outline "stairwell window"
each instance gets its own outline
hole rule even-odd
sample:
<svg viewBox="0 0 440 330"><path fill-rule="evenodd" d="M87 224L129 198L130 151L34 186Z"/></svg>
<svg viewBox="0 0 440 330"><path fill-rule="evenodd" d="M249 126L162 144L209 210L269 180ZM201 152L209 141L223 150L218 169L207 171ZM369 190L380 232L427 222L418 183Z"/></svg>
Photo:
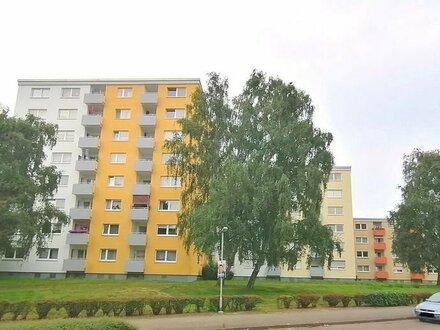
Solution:
<svg viewBox="0 0 440 330"><path fill-rule="evenodd" d="M129 132L127 131L113 131L113 141L128 141L129 137Z"/></svg>
<svg viewBox="0 0 440 330"><path fill-rule="evenodd" d="M117 224L104 224L103 227L103 235L118 235L119 231L119 225Z"/></svg>
<svg viewBox="0 0 440 330"><path fill-rule="evenodd" d="M178 211L180 207L180 201L176 200L163 200L159 201L159 210L162 211Z"/></svg>
<svg viewBox="0 0 440 330"><path fill-rule="evenodd" d="M181 187L181 179L180 177L170 176L161 176L160 179L160 187Z"/></svg>
<svg viewBox="0 0 440 330"><path fill-rule="evenodd" d="M370 266L368 265L358 265L357 267L357 271L360 272L370 272Z"/></svg>
<svg viewBox="0 0 440 330"><path fill-rule="evenodd" d="M120 98L131 98L133 93L133 92L132 88L118 88L117 93L117 97Z"/></svg>
<svg viewBox="0 0 440 330"><path fill-rule="evenodd" d="M62 98L79 98L80 94L80 88L62 88Z"/></svg>
<svg viewBox="0 0 440 330"><path fill-rule="evenodd" d="M343 213L343 208L338 206L329 206L328 209L328 215L342 215Z"/></svg>
<svg viewBox="0 0 440 330"><path fill-rule="evenodd" d="M344 228L343 224L330 224L326 226L331 229L333 233L343 233L343 226Z"/></svg>
<svg viewBox="0 0 440 330"><path fill-rule="evenodd" d="M131 110L129 109L116 109L116 119L130 119L131 117Z"/></svg>
<svg viewBox="0 0 440 330"><path fill-rule="evenodd" d="M121 209L121 200L117 200L111 199L110 200L106 200L106 206L105 210L108 211L120 211Z"/></svg>
<svg viewBox="0 0 440 330"><path fill-rule="evenodd" d="M77 118L77 109L59 109L58 114L58 119L61 120L73 120Z"/></svg>
<svg viewBox="0 0 440 330"><path fill-rule="evenodd" d="M156 262L176 262L176 251L174 250L156 250L156 253L155 258Z"/></svg>
<svg viewBox="0 0 440 330"><path fill-rule="evenodd" d="M167 142L168 141L175 139L180 139L182 136L182 132L180 131L165 131L164 134L164 138Z"/></svg>
<svg viewBox="0 0 440 330"><path fill-rule="evenodd" d="M72 154L70 153L53 153L52 156L52 163L57 164L70 164L72 159Z"/></svg>
<svg viewBox="0 0 440 330"><path fill-rule="evenodd" d="M158 225L157 228L157 235L160 236L177 236L177 226L175 225Z"/></svg>
<svg viewBox="0 0 440 330"><path fill-rule="evenodd" d="M126 163L126 157L127 157L126 153L111 153L110 156L110 162L114 164L122 164Z"/></svg>
<svg viewBox="0 0 440 330"><path fill-rule="evenodd" d="M166 109L165 118L168 119L178 119L185 118L186 110L184 109Z"/></svg>
<svg viewBox="0 0 440 330"><path fill-rule="evenodd" d="M333 172L335 173L330 173L329 180L330 181L341 181L341 173L337 173Z"/></svg>
<svg viewBox="0 0 440 330"><path fill-rule="evenodd" d="M186 95L186 88L184 87L168 87L167 90L167 96L170 97L185 97Z"/></svg>
<svg viewBox="0 0 440 330"><path fill-rule="evenodd" d="M42 118L46 118L47 113L47 109L29 109L28 112L28 114L34 115L34 116Z"/></svg>
<svg viewBox="0 0 440 330"><path fill-rule="evenodd" d="M40 250L38 254L38 259L41 260L57 260L58 258L58 253L59 249L57 248L44 248Z"/></svg>
<svg viewBox="0 0 440 330"><path fill-rule="evenodd" d="M367 224L363 223L356 223L355 225L355 229L358 230L367 230Z"/></svg>
<svg viewBox="0 0 440 330"><path fill-rule="evenodd" d="M368 244L368 238L366 237L356 237L355 240L356 244Z"/></svg>
<svg viewBox="0 0 440 330"><path fill-rule="evenodd" d="M108 179L108 186L111 187L123 187L124 183L124 177L122 176L109 176Z"/></svg>
<svg viewBox="0 0 440 330"><path fill-rule="evenodd" d="M34 98L48 98L49 96L50 88L32 88L31 91L31 97Z"/></svg>
<svg viewBox="0 0 440 330"><path fill-rule="evenodd" d="M342 190L336 190L330 189L326 191L326 196L329 198L342 198Z"/></svg>
<svg viewBox="0 0 440 330"><path fill-rule="evenodd" d="M100 260L101 261L116 261L117 254L117 250L115 249L101 249Z"/></svg>
<svg viewBox="0 0 440 330"><path fill-rule="evenodd" d="M74 140L74 131L72 130L59 130L57 133L57 142L73 142Z"/></svg>
<svg viewBox="0 0 440 330"><path fill-rule="evenodd" d="M368 251L356 251L356 257L359 258L368 258Z"/></svg>

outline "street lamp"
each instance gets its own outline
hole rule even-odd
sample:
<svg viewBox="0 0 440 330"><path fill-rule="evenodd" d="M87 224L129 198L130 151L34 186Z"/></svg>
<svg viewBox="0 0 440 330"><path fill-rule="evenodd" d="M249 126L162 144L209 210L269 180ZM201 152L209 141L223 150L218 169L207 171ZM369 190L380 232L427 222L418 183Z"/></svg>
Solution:
<svg viewBox="0 0 440 330"><path fill-rule="evenodd" d="M223 312L223 280L225 275L225 271L226 271L223 257L224 245L224 233L229 229L226 226L220 229L221 237L220 261L218 267L218 276L220 280L220 285L219 306L219 311L218 313L222 314Z"/></svg>

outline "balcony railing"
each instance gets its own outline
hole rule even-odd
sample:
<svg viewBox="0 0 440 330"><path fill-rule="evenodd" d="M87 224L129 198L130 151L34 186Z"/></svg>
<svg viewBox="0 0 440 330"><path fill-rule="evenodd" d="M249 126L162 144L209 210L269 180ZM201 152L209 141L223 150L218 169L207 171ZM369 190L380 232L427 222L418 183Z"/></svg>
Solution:
<svg viewBox="0 0 440 330"><path fill-rule="evenodd" d="M70 216L72 219L76 219L80 220L85 219L90 219L91 211L91 209L89 208L71 208L70 211Z"/></svg>
<svg viewBox="0 0 440 330"><path fill-rule="evenodd" d="M142 149L153 149L154 147L154 138L150 137L139 137L136 142L137 148Z"/></svg>
<svg viewBox="0 0 440 330"><path fill-rule="evenodd" d="M425 274L423 273L411 273L410 278L412 280L423 280L425 276Z"/></svg>
<svg viewBox="0 0 440 330"><path fill-rule="evenodd" d="M374 249L377 250L385 250L386 248L386 243L384 242L374 242Z"/></svg>
<svg viewBox="0 0 440 330"><path fill-rule="evenodd" d="M158 96L157 92L145 92L141 94L140 99L140 103L145 104L157 104Z"/></svg>
<svg viewBox="0 0 440 330"><path fill-rule="evenodd" d="M384 236L385 234L385 228L373 228L373 235L376 236Z"/></svg>
<svg viewBox="0 0 440 330"><path fill-rule="evenodd" d="M101 93L86 93L84 96L84 103L89 104L103 104L105 99L105 95Z"/></svg>
<svg viewBox="0 0 440 330"><path fill-rule="evenodd" d="M145 246L146 244L146 233L142 233L134 232L129 234L127 242L129 246Z"/></svg>
<svg viewBox="0 0 440 330"><path fill-rule="evenodd" d="M99 137L92 136L89 136L85 137L81 137L79 138L78 147L85 149L98 149L99 147L100 142Z"/></svg>
<svg viewBox="0 0 440 330"><path fill-rule="evenodd" d="M382 265L387 264L387 258L385 257L375 257L375 264Z"/></svg>
<svg viewBox="0 0 440 330"><path fill-rule="evenodd" d="M154 127L156 124L156 116L154 115L141 115L139 118L139 123L138 121L139 126L143 127L147 127L149 126Z"/></svg>
<svg viewBox="0 0 440 330"><path fill-rule="evenodd" d="M66 244L77 245L87 245L89 238L89 234L87 233L73 232L69 232L66 237Z"/></svg>
<svg viewBox="0 0 440 330"><path fill-rule="evenodd" d="M388 279L389 275L387 271L376 271L375 277L380 280L384 280Z"/></svg>
<svg viewBox="0 0 440 330"><path fill-rule="evenodd" d="M89 196L93 194L94 185L90 183L78 183L73 185L72 193L75 195L80 196Z"/></svg>
<svg viewBox="0 0 440 330"><path fill-rule="evenodd" d="M135 195L150 195L150 184L134 184L132 188L132 194Z"/></svg>
<svg viewBox="0 0 440 330"><path fill-rule="evenodd" d="M83 115L81 121L82 125L86 127L100 127L102 123L102 115L94 114L96 115Z"/></svg>
<svg viewBox="0 0 440 330"><path fill-rule="evenodd" d="M152 170L152 162L151 160L137 159L135 165L135 171L138 172L151 172Z"/></svg>
<svg viewBox="0 0 440 330"><path fill-rule="evenodd" d="M144 207L146 208L132 208L131 210L130 217L131 215L131 220L138 221L146 221L148 218L148 208Z"/></svg>
<svg viewBox="0 0 440 330"><path fill-rule="evenodd" d="M125 266L125 271L128 272L139 273L143 273L144 271L144 264L145 266L144 260L127 260Z"/></svg>
<svg viewBox="0 0 440 330"><path fill-rule="evenodd" d="M97 161L96 160L84 159L78 159L76 162L76 164L75 169L80 172L93 173L96 171L97 163Z"/></svg>
<svg viewBox="0 0 440 330"><path fill-rule="evenodd" d="M66 271L80 271L80 272L85 270L85 259L64 259L63 262L63 270Z"/></svg>

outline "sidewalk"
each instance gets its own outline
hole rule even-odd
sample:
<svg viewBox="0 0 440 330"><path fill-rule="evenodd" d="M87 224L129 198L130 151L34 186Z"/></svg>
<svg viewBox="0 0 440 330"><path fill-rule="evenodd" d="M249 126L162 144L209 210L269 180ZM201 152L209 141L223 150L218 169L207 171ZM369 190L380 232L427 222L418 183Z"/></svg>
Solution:
<svg viewBox="0 0 440 330"><path fill-rule="evenodd" d="M200 330L223 329L266 329L270 327L295 327L315 325L356 323L392 320L414 318L414 306L402 306L400 307L383 307L379 308L369 307L303 309L292 309L284 311L268 313L259 313L255 312L241 313L226 313L222 315L212 313L206 314L197 314L169 315L145 317L136 317L124 319L141 330L169 330L178 329L185 330L196 329Z"/></svg>

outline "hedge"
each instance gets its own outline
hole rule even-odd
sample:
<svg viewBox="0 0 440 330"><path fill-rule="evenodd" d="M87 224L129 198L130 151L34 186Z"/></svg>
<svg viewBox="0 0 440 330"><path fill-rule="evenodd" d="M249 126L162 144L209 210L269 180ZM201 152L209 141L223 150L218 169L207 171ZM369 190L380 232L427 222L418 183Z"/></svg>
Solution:
<svg viewBox="0 0 440 330"><path fill-rule="evenodd" d="M1 329L14 330L39 330L43 329L48 330L57 330L61 329L66 330L137 330L134 326L122 321L113 319L93 319L95 320L87 319L59 319L55 320L40 320L21 322L22 321L12 322L7 325L3 324Z"/></svg>
<svg viewBox="0 0 440 330"><path fill-rule="evenodd" d="M363 302L368 305L373 306L380 306L378 307L387 306L405 306L411 304L411 299L409 295L405 293L397 292L389 292L383 291L385 292L378 292L369 294L365 296Z"/></svg>

